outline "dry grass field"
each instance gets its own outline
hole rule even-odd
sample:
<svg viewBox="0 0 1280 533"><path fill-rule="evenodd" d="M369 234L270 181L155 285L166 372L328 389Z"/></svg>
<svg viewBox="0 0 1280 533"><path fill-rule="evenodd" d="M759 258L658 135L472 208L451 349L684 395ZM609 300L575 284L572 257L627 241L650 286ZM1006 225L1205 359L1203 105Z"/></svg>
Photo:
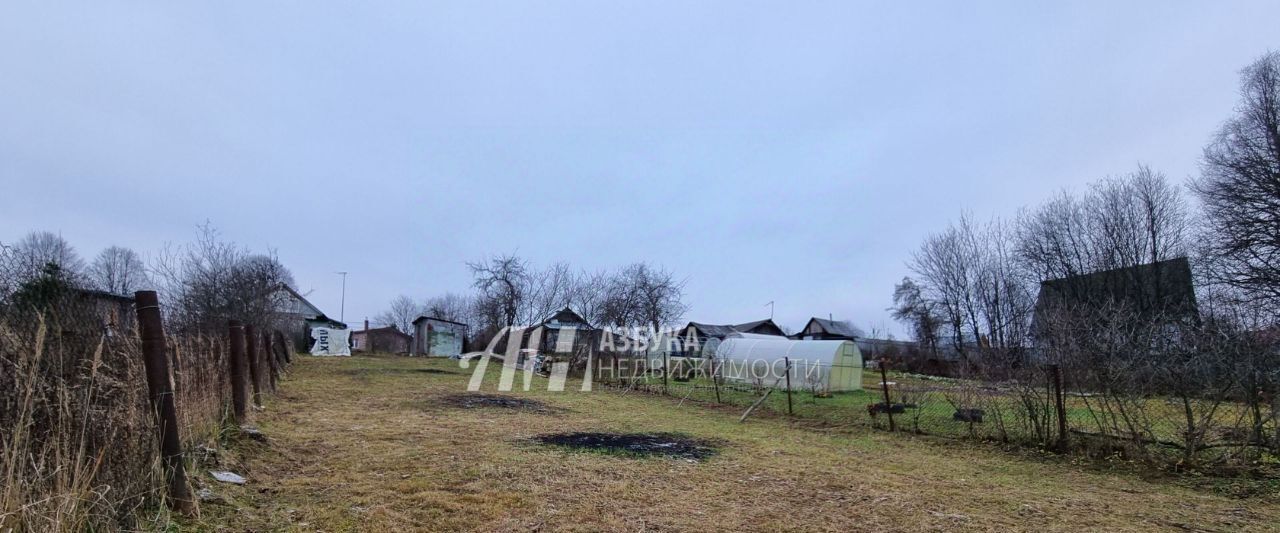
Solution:
<svg viewBox="0 0 1280 533"><path fill-rule="evenodd" d="M221 485L200 468L199 483L213 490L222 503L204 502L199 520L158 526L195 530L371 531L520 530L591 531L806 531L829 530L882 531L1280 530L1280 499L1273 494L1242 499L1173 479L1144 480L1133 474L1073 464L1065 459L1010 454L990 446L882 433L866 429L819 426L765 413L739 425L740 410L634 393L604 392L560 392L503 393L538 400L548 407L542 410L471 406L450 399L463 392L471 373L448 361L388 357L300 358L278 397L255 416L269 443L242 442L222 462L248 477L246 486ZM709 440L720 447L717 454L701 461L572 451L535 442L538 435L570 431L671 432ZM495 378L485 382L484 392L495 393Z"/></svg>

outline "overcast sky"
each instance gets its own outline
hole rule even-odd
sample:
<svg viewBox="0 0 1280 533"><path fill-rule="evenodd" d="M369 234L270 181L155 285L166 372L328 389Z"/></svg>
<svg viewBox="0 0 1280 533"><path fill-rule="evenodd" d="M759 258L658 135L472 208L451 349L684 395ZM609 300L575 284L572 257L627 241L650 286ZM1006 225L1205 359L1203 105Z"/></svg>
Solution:
<svg viewBox="0 0 1280 533"><path fill-rule="evenodd" d="M797 328L815 314L901 331L887 315L892 290L922 238L968 209L979 219L1014 215L1019 207L1145 162L1179 182L1196 173L1200 150L1237 102L1237 71L1279 43L1280 3L1073 2L1070 8L1040 8L1038 2L917 4L911 9L868 3L649 2L369 3L215 3L209 7L94 3L57 9L47 1L0 6L0 241L11 242L33 228L60 232L88 259L112 243L151 253L167 242L188 242L205 219L252 250L275 249L317 306L338 317L341 271L349 271L345 315L351 324L377 313L398 293L422 297L470 288L465 261L513 251L539 265L562 260L590 270L649 260L687 279L688 320L728 324L767 317L773 299L779 323Z"/></svg>

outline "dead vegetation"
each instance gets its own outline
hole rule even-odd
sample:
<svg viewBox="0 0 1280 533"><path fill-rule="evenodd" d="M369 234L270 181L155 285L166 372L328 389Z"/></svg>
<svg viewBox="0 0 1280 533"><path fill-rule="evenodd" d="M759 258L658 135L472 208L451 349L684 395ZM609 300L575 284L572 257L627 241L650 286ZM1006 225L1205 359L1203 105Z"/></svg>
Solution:
<svg viewBox="0 0 1280 533"><path fill-rule="evenodd" d="M377 372L358 382L344 372L352 368L453 368L454 362L411 358L303 358L283 395L258 421L273 444L242 454L247 485L218 487L226 505L204 505L202 518L186 525L196 529L260 530L469 531L551 530L570 531L737 531L820 530L945 531L1034 530L1046 531L1198 529L1266 532L1280 519L1280 503L1273 494L1244 500L1166 482L1153 482L1047 457L1012 456L986 446L952 442L944 446L927 439L846 427L805 428L781 416L763 416L739 425L738 410L711 409L667 398L610 392L510 393L567 411L564 416L530 416L529 411L491 409L421 409L423 404L464 391L469 375L430 377L414 372ZM537 436L574 432L676 434L722 443L714 459L693 463L681 460L622 460L608 453L570 453L529 442ZM486 395L496 381L485 381Z"/></svg>

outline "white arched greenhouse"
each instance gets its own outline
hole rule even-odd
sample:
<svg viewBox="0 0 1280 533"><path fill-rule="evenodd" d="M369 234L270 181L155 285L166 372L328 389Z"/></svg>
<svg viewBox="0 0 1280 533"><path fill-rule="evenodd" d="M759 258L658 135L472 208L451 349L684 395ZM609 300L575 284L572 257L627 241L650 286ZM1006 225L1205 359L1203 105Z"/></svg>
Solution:
<svg viewBox="0 0 1280 533"><path fill-rule="evenodd" d="M719 374L724 380L772 386L775 382L779 388L786 388L785 369L788 360L791 364L790 384L793 390L844 391L862 390L862 355L853 342L845 340L793 340L782 337L736 333L726 338L715 351L715 361L719 368Z"/></svg>

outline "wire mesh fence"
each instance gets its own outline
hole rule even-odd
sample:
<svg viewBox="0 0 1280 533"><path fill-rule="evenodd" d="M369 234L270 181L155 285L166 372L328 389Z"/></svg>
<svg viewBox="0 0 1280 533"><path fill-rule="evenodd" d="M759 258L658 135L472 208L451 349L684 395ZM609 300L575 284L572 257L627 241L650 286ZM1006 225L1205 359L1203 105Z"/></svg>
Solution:
<svg viewBox="0 0 1280 533"><path fill-rule="evenodd" d="M719 404L766 411L839 426L858 426L960 439L984 440L1099 456L1115 456L1172 465L1231 466L1273 470L1280 458L1280 413L1272 401L1252 402L1216 390L1198 394L1154 394L1146 391L1074 386L1084 380L1055 365L1020 368L997 379L979 376L948 378L894 371L889 363L874 362L861 371L858 386L843 390L831 386L831 379L798 379L798 372L782 372L745 378L728 372L710 360L669 362L670 372L659 366L615 364L607 358L596 370L596 382L609 389L666 395L683 402ZM820 365L817 374L829 376L841 374L840 366Z"/></svg>
<svg viewBox="0 0 1280 533"><path fill-rule="evenodd" d="M172 474L163 466L162 422L155 398L171 394L179 452L215 442L230 421L231 383L227 372L231 355L225 333L191 331L165 335L159 354L167 364L159 378L169 384L171 392L155 391L144 345L148 342L137 330L132 299L113 296L105 306L100 301L61 300L42 313L0 315L0 428L0 507L0 530L61 530L134 529L138 510L172 498L164 488ZM269 391L271 358L258 357L260 387ZM277 354L291 349L279 335L276 343L262 345Z"/></svg>

